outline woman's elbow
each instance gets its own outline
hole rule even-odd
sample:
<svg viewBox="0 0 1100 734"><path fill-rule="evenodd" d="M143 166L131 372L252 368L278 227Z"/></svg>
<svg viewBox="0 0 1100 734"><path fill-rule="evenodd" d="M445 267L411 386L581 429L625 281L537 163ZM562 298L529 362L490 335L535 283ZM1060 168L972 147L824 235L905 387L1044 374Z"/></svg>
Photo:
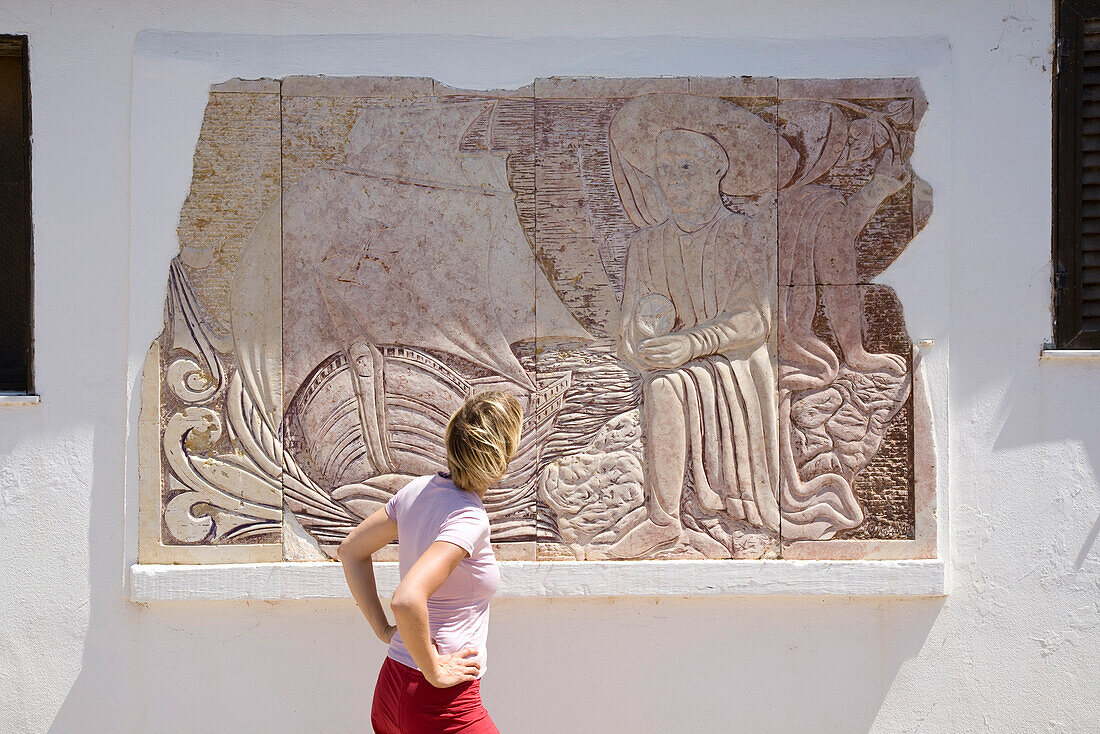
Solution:
<svg viewBox="0 0 1100 734"><path fill-rule="evenodd" d="M395 614L400 614L411 611L419 607L426 606L426 598L415 590L402 584L397 587L394 593L391 602L391 608Z"/></svg>
<svg viewBox="0 0 1100 734"><path fill-rule="evenodd" d="M354 544L347 538L337 546L336 552L336 556L339 561L346 564L353 561L358 561L362 560L361 554L355 551Z"/></svg>

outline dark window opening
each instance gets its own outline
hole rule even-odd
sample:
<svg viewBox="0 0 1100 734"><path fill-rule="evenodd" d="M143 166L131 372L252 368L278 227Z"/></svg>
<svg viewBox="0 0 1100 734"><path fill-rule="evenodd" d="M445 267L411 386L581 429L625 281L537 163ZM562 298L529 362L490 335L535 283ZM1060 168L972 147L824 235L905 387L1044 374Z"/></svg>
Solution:
<svg viewBox="0 0 1100 734"><path fill-rule="evenodd" d="M30 115L27 58L27 37L0 35L0 392L33 393L32 369L32 237L30 201Z"/></svg>
<svg viewBox="0 0 1100 734"><path fill-rule="evenodd" d="M1054 180L1054 330L1056 347L1066 349L1100 349L1100 0L1061 0L1057 3L1054 108L1055 175Z"/></svg>

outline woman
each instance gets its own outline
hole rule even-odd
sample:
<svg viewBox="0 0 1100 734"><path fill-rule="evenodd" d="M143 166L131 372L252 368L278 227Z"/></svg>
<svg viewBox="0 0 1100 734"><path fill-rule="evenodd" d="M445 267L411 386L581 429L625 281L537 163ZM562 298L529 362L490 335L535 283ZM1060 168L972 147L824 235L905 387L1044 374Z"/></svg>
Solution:
<svg viewBox="0 0 1100 734"><path fill-rule="evenodd" d="M371 723L378 733L453 732L476 734L499 732L481 702L479 680L485 671L489 600L499 586L499 574L489 541L490 525L481 500L489 486L503 477L519 442L523 411L514 395L490 390L468 398L447 424L445 439L449 472L419 478L408 484L350 533L338 551L351 592L378 638L390 646L376 684ZM371 555L393 540L399 539L400 582L391 603L397 627L389 624L377 594Z"/></svg>

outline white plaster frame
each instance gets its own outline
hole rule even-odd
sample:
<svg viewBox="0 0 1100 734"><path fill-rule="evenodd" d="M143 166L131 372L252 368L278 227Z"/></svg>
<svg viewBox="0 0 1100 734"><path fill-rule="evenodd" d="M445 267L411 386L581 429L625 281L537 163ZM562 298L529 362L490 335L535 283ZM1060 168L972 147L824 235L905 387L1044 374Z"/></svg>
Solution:
<svg viewBox="0 0 1100 734"><path fill-rule="evenodd" d="M887 561L772 561L552 561L536 562L516 561L500 563L502 580L497 598L660 596L908 596L925 597L946 595L945 564L939 560ZM188 565L132 565L130 571L130 600L135 602L178 601L251 600L271 601L326 598L351 598L340 564L328 562ZM390 598L399 580L396 562L375 563L379 593Z"/></svg>
<svg viewBox="0 0 1100 734"><path fill-rule="evenodd" d="M510 88L547 76L771 76L783 78L919 77L930 104L913 159L914 169L932 185L936 198L931 222L879 280L895 288L906 310L907 327L915 341L937 345L923 363L931 398L936 459L936 559L915 560L839 561L821 560L573 562L502 561L501 597L785 595L806 596L939 596L949 588L948 477L948 333L950 298L946 277L951 221L950 49L945 37L794 39L636 37L618 38L500 38L461 36L265 36L145 32L135 41L131 134L131 236L125 558L130 570L129 598L136 602L191 600L270 600L348 597L347 587L337 563L227 563L204 565L137 565L139 528L138 441L141 371L150 345L162 329L161 316L169 262L178 252L175 226L190 185L192 158L210 85L233 78L283 77L297 74L426 76L457 88ZM383 595L391 594L397 577L396 563L379 563L379 587Z"/></svg>
<svg viewBox="0 0 1100 734"><path fill-rule="evenodd" d="M1059 349L1044 347L1040 353L1040 360L1044 362L1077 362L1081 361L1092 362L1100 362L1100 350L1080 349L1082 350L1066 349Z"/></svg>
<svg viewBox="0 0 1100 734"><path fill-rule="evenodd" d="M0 393L0 406L38 405L41 404L41 396L31 393Z"/></svg>

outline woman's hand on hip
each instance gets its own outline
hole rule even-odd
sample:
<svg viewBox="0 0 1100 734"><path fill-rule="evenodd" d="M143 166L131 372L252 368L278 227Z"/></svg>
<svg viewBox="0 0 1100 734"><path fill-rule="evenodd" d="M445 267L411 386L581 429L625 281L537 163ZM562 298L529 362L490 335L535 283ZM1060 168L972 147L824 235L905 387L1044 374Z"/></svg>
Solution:
<svg viewBox="0 0 1100 734"><path fill-rule="evenodd" d="M376 632L376 636L385 644L390 645L393 636L397 629L395 625L387 624L380 632Z"/></svg>
<svg viewBox="0 0 1100 734"><path fill-rule="evenodd" d="M447 688L476 679L480 670L480 663L476 660L477 650L473 648L468 647L451 654L441 655L437 651L433 666L428 670L421 671L425 678L431 685L437 688Z"/></svg>

